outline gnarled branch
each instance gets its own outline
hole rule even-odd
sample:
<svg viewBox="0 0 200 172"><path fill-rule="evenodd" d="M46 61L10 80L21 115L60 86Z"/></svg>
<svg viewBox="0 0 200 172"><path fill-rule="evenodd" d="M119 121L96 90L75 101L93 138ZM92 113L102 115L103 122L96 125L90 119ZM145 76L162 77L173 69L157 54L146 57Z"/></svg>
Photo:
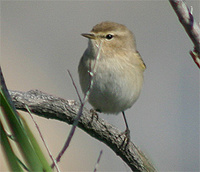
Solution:
<svg viewBox="0 0 200 172"><path fill-rule="evenodd" d="M110 124L104 120L96 116L96 117L88 110L84 107L83 114L79 120L78 127L80 128L93 137L104 143L112 149L116 154L122 158L133 171L156 171L152 164L148 160L145 156L131 141L127 144L124 134L123 136L120 131ZM13 91L9 91L16 108L20 110L26 111L25 104L29 107L32 112L39 116L59 120L65 122L69 124L73 124L75 118L76 118L78 111L80 107L80 103L73 100L65 100L61 98L50 95L37 90L32 90L27 92Z"/></svg>

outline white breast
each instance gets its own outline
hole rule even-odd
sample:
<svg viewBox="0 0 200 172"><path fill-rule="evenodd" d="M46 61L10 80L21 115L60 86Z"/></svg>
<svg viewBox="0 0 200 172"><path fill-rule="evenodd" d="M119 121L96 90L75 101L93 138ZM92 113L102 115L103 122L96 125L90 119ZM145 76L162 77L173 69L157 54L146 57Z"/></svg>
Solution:
<svg viewBox="0 0 200 172"><path fill-rule="evenodd" d="M131 107L138 98L141 90L141 85L143 81L143 72L138 70L132 65L128 65L124 62L118 61L114 58L110 58L105 60L102 59L98 61L97 65L96 72L93 77L94 83L89 95L89 102L94 108L99 110L105 113L114 113L116 114L127 109ZM89 74L85 74L90 69L82 69L84 68L88 68L87 65L81 67L79 66L79 73L81 86L84 93L88 90L88 84L90 83Z"/></svg>

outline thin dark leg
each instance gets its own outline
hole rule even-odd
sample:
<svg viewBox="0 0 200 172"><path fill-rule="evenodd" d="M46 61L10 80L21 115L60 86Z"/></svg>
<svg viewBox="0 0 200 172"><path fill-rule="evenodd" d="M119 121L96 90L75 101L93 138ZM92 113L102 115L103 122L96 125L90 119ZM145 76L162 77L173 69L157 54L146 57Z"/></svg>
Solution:
<svg viewBox="0 0 200 172"><path fill-rule="evenodd" d="M126 128L125 132L123 132L126 136L124 141L123 142L122 147L125 143L125 148L127 146L130 140L130 132L127 121L125 115L124 111L122 111L122 113L126 127Z"/></svg>
<svg viewBox="0 0 200 172"><path fill-rule="evenodd" d="M129 131L128 123L127 122L124 111L122 111L123 116L125 123L126 127L126 131Z"/></svg>

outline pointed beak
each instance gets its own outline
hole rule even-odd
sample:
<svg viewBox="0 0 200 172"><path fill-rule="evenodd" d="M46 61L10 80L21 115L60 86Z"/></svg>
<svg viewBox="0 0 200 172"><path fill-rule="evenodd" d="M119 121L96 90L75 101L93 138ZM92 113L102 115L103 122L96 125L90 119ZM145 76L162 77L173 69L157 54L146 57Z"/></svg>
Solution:
<svg viewBox="0 0 200 172"><path fill-rule="evenodd" d="M89 39L95 39L97 37L92 33L82 33L81 35Z"/></svg>

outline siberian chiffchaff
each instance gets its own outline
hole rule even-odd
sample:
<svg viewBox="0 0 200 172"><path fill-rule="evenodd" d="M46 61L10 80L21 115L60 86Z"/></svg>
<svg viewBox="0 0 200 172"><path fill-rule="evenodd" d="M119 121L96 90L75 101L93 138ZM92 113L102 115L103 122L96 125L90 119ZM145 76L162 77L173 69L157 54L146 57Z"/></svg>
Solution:
<svg viewBox="0 0 200 172"><path fill-rule="evenodd" d="M122 111L126 126L126 132L129 133L129 128L125 116L124 111L129 108L135 103L138 98L140 94L143 83L143 73L146 67L140 55L136 49L136 45L133 33L125 26L121 24L106 21L101 23L94 26L90 33L85 33L81 35L89 39L88 46L83 55L80 61L78 69L79 75L80 84L83 92L85 95L89 90L88 99L89 103L93 106L95 110L105 113L110 114L117 114Z"/></svg>

